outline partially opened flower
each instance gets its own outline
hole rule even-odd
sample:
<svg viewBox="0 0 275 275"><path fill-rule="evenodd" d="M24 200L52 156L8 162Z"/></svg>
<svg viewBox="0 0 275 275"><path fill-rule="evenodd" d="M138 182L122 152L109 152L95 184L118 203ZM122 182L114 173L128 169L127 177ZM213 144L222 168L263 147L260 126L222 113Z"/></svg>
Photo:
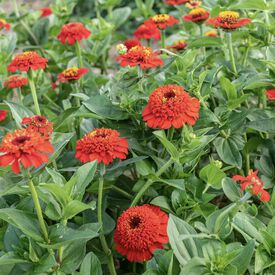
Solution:
<svg viewBox="0 0 275 275"><path fill-rule="evenodd" d="M48 59L42 57L37 53L33 51L28 51L26 52L17 54L13 59L9 65L7 69L8 69L8 71L14 72L17 70L19 70L23 72L27 72L31 69L36 70L40 69L44 69L46 68Z"/></svg>
<svg viewBox="0 0 275 275"><path fill-rule="evenodd" d="M182 17L184 21L191 21L197 23L202 23L206 20L207 20L209 16L209 12L207 11L203 8L197 8L193 9L186 15Z"/></svg>
<svg viewBox="0 0 275 275"><path fill-rule="evenodd" d="M132 48L125 54L123 54L117 57L117 61L120 61L120 65L124 67L127 66L132 66L130 67L136 66L140 66L141 69L144 69L151 68L163 65L164 63L150 47L140 46L136 46Z"/></svg>
<svg viewBox="0 0 275 275"><path fill-rule="evenodd" d="M260 200L264 202L268 202L270 199L270 194L266 191L264 189L264 185L263 183L257 175L258 173L258 171L256 171L250 170L248 176L246 177L240 175L236 175L231 178L235 181L240 181L241 183L241 189L250 191L253 195L258 195L260 196Z"/></svg>
<svg viewBox="0 0 275 275"><path fill-rule="evenodd" d="M272 101L275 100L275 89L269 89L271 90L267 90L266 93L268 99Z"/></svg>
<svg viewBox="0 0 275 275"><path fill-rule="evenodd" d="M153 128L168 129L172 127L179 128L185 124L194 125L199 116L199 112L200 104L198 99L190 96L183 88L177 85L164 85L159 87L150 95L148 103L144 110L142 114L144 120L147 124L149 128Z"/></svg>
<svg viewBox="0 0 275 275"><path fill-rule="evenodd" d="M38 115L34 115L36 116L24 117L21 124L24 126L26 126L26 129L37 132L46 137L47 136L49 136L53 131L53 123L49 121L46 117Z"/></svg>
<svg viewBox="0 0 275 275"><path fill-rule="evenodd" d="M153 24L159 29L165 29L169 26L180 23L179 22L179 20L178 20L174 17L170 15L166 14L159 14L152 16L152 17L144 22L144 24Z"/></svg>
<svg viewBox="0 0 275 275"><path fill-rule="evenodd" d="M18 129L13 132L9 132L2 140L0 147L0 152L2 153L0 156L0 166L7 167L5 166L11 165L12 170L16 174L20 172L20 162L24 168L28 168L32 166L36 168L40 167L43 163L47 163L49 159L48 153L54 153L54 149L52 145L46 137L41 136L41 134L35 131L28 129Z"/></svg>
<svg viewBox="0 0 275 275"><path fill-rule="evenodd" d="M8 80L3 83L4 86L12 89L14 88L18 88L24 86L28 84L28 78L23 77L18 75L13 75L8 77Z"/></svg>
<svg viewBox="0 0 275 275"><path fill-rule="evenodd" d="M186 7L190 8L188 9L193 9L197 8L201 6L202 2L197 0L190 0L190 1L186 3Z"/></svg>
<svg viewBox="0 0 275 275"><path fill-rule="evenodd" d="M168 243L167 227L168 221L168 215L160 209L160 207L144 204L146 205L132 207L123 212L117 221L117 225L114 234L114 241L116 245L116 250L124 256L126 256L129 261L140 262L146 261L152 258L153 252L157 249L163 249L163 244Z"/></svg>
<svg viewBox="0 0 275 275"><path fill-rule="evenodd" d="M139 40L135 38L131 38L126 40L122 43L126 46L127 50L129 50L135 46L141 46L141 44Z"/></svg>
<svg viewBox="0 0 275 275"><path fill-rule="evenodd" d="M77 41L81 41L82 39L86 39L90 36L91 32L87 29L85 27L82 23L76 22L71 22L73 23L69 23L62 26L61 31L58 36L58 38L63 44L67 43L71 45L72 45Z"/></svg>
<svg viewBox="0 0 275 275"><path fill-rule="evenodd" d="M152 23L153 24L146 23L148 24L143 24L138 27L134 32L134 36L139 39L144 39L149 40L151 39L160 40L161 36L161 33L159 29Z"/></svg>
<svg viewBox="0 0 275 275"><path fill-rule="evenodd" d="M218 37L218 33L217 30L214 29L206 32L205 33L204 35L207 37Z"/></svg>
<svg viewBox="0 0 275 275"><path fill-rule="evenodd" d="M8 112L9 111L4 110L0 110L0 122L4 121L6 119Z"/></svg>
<svg viewBox="0 0 275 275"><path fill-rule="evenodd" d="M81 68L73 67L71 68L65 69L63 72L58 75L58 81L63 82L74 81L79 79L82 75L86 74L89 70L86 68Z"/></svg>
<svg viewBox="0 0 275 275"><path fill-rule="evenodd" d="M10 30L10 26L11 28L10 24L8 24L6 20L1 18L0 19L0 30L3 29Z"/></svg>
<svg viewBox="0 0 275 275"><path fill-rule="evenodd" d="M224 11L219 13L219 16L211 18L206 22L210 25L212 25L216 28L221 28L226 31L235 30L235 29L243 26L246 25L251 22L251 20L247 18L241 18L241 20L238 12L230 11Z"/></svg>
<svg viewBox="0 0 275 275"><path fill-rule="evenodd" d="M173 49L179 51L181 51L185 49L187 45L185 41L186 40L181 39L176 41L170 46L168 46L168 49Z"/></svg>
<svg viewBox="0 0 275 275"><path fill-rule="evenodd" d="M52 13L52 9L49 7L45 7L40 9L41 15L41 17L46 17L51 15Z"/></svg>
<svg viewBox="0 0 275 275"><path fill-rule="evenodd" d="M190 1L191 0L166 0L165 3L165 4L170 5L179 5L184 4Z"/></svg>
<svg viewBox="0 0 275 275"><path fill-rule="evenodd" d="M116 130L104 128L98 128L87 134L81 139L77 141L76 148L76 157L83 163L96 160L105 164L110 164L113 160L117 158L122 160L125 159L128 153L128 143L126 139L120 137L120 133Z"/></svg>

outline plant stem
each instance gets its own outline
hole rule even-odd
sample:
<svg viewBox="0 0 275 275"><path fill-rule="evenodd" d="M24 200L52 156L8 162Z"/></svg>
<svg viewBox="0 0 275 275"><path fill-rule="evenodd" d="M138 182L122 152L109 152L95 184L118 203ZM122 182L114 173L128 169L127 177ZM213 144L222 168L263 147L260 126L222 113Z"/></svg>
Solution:
<svg viewBox="0 0 275 275"><path fill-rule="evenodd" d="M199 24L200 33L201 39L203 36L203 24ZM202 48L201 46L202 52L204 59L206 58L206 51L204 45Z"/></svg>
<svg viewBox="0 0 275 275"><path fill-rule="evenodd" d="M161 33L161 48L165 49L165 30L162 30Z"/></svg>
<svg viewBox="0 0 275 275"><path fill-rule="evenodd" d="M61 246L58 250L58 257L59 263L62 263L63 254L64 250L64 246ZM67 220L63 220L62 223L65 227L67 224Z"/></svg>
<svg viewBox="0 0 275 275"><path fill-rule="evenodd" d="M113 259L112 253L110 249L109 248L104 235L103 223L102 214L102 205L103 191L104 181L103 176L100 176L99 180L98 195L98 206L97 210L98 218L98 222L100 226L100 230L99 235L100 240L103 250L106 255L108 259L108 265L109 271L111 275L116 275L116 272Z"/></svg>
<svg viewBox="0 0 275 275"><path fill-rule="evenodd" d="M168 130L167 138L171 143L172 141L175 129L174 127L170 127Z"/></svg>
<svg viewBox="0 0 275 275"><path fill-rule="evenodd" d="M232 37L231 32L226 32L227 46L229 51L229 55L232 66L233 71L236 76L238 75L236 67L234 55L232 43Z"/></svg>
<svg viewBox="0 0 275 275"><path fill-rule="evenodd" d="M34 82L33 71L34 70L30 69L28 74L29 76L29 84L31 91L35 107L35 110L37 115L41 115L40 109L38 101L37 94Z"/></svg>
<svg viewBox="0 0 275 275"><path fill-rule="evenodd" d="M146 191L154 182L154 180L150 179L149 178L146 182L136 195L134 199L131 204L131 207L135 206ZM158 177L163 173L171 166L175 159L171 158L156 172L155 176Z"/></svg>
<svg viewBox="0 0 275 275"><path fill-rule="evenodd" d="M129 199L133 199L133 196L127 192L120 188L114 185L112 185L112 189L121 194L125 197Z"/></svg>
<svg viewBox="0 0 275 275"><path fill-rule="evenodd" d="M79 67L83 67L83 60L82 58L81 49L79 41L76 41L75 45L77 57L78 57L78 61Z"/></svg>

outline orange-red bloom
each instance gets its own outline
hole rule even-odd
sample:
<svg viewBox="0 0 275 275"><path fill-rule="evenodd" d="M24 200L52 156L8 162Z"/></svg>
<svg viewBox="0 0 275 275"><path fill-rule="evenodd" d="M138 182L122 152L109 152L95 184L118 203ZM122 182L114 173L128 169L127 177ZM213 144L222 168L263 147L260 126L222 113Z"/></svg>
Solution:
<svg viewBox="0 0 275 275"><path fill-rule="evenodd" d="M21 124L27 127L26 129L33 131L35 131L46 137L47 136L49 136L53 131L53 123L47 120L47 118L43 116L38 115L34 115L36 116L24 117Z"/></svg>
<svg viewBox="0 0 275 275"><path fill-rule="evenodd" d="M120 65L124 67L127 66L132 66L130 67L136 66L140 66L141 69L153 68L154 67L160 66L164 64L162 60L158 57L156 53L154 53L150 47L140 46L136 46L132 48L125 54L123 54L117 57L117 61L121 61Z"/></svg>
<svg viewBox="0 0 275 275"><path fill-rule="evenodd" d="M68 68L58 75L58 81L63 82L78 80L82 75L86 74L89 70L87 68L83 68L71 67L73 68Z"/></svg>
<svg viewBox="0 0 275 275"><path fill-rule="evenodd" d="M10 24L7 23L6 20L1 18L0 21L0 30L4 28L7 30L10 30Z"/></svg>
<svg viewBox="0 0 275 275"><path fill-rule="evenodd" d="M247 18L243 18L239 19L239 14L238 12L230 11L223 11L225 12L220 12L218 17L211 18L206 22L210 25L212 25L216 28L220 27L221 28L226 31L235 30L235 29L243 26L246 25L251 22L251 20Z"/></svg>
<svg viewBox="0 0 275 275"><path fill-rule="evenodd" d="M181 51L185 49L187 45L185 41L186 40L180 39L182 40L178 40L173 43L173 45L169 46L168 45L168 49L173 49L179 51Z"/></svg>
<svg viewBox="0 0 275 275"><path fill-rule="evenodd" d="M7 115L8 112L5 110L0 110L0 122L4 121L6 119Z"/></svg>
<svg viewBox="0 0 275 275"><path fill-rule="evenodd" d="M141 44L139 40L135 38L131 38L126 40L125 40L123 44L126 46L127 50L129 50L135 46L141 46Z"/></svg>
<svg viewBox="0 0 275 275"><path fill-rule="evenodd" d="M128 143L126 139L120 137L120 133L116 130L103 128L98 128L87 134L81 139L77 141L76 148L76 156L80 161L84 163L96 160L105 164L111 163L114 159L118 158L122 160L125 159L128 152Z"/></svg>
<svg viewBox="0 0 275 275"><path fill-rule="evenodd" d="M178 20L174 17L170 15L166 14L159 14L152 16L152 17L144 22L144 24L149 24L149 25L153 24L159 29L165 29L169 26L180 23L179 22L179 20Z"/></svg>
<svg viewBox="0 0 275 275"><path fill-rule="evenodd" d="M40 133L33 131L29 129L19 129L14 131L14 133L10 132L3 138L0 147L0 152L4 154L0 154L0 166L6 167L10 164L12 169L16 174L20 172L20 163L26 168L33 166L37 168L49 160L48 154L54 152L54 148L47 138L43 137Z"/></svg>
<svg viewBox="0 0 275 275"><path fill-rule="evenodd" d="M197 8L193 9L186 15L182 17L184 21L191 21L197 23L203 23L209 16L209 12L207 11L203 8Z"/></svg>
<svg viewBox="0 0 275 275"><path fill-rule="evenodd" d="M114 234L114 241L116 245L116 250L124 256L130 261L140 262L150 260L153 252L157 249L163 249L163 244L168 243L167 228L168 216L165 212L161 211L160 207L144 204L146 205L132 207L126 210L118 219L116 228Z"/></svg>
<svg viewBox="0 0 275 275"><path fill-rule="evenodd" d="M185 124L194 125L199 116L199 112L200 104L198 99L190 96L183 88L177 85L164 85L159 87L150 95L148 103L144 110L142 114L144 121L148 123L148 127L153 128L169 129L171 127L180 128Z"/></svg>
<svg viewBox="0 0 275 275"><path fill-rule="evenodd" d="M218 37L218 34L217 30L213 29L214 30L207 31L204 35L207 37Z"/></svg>
<svg viewBox="0 0 275 275"><path fill-rule="evenodd" d="M188 9L193 9L197 8L201 6L202 2L197 0L190 0L187 4L186 2L186 7L190 8Z"/></svg>
<svg viewBox="0 0 275 275"><path fill-rule="evenodd" d="M274 99L275 101L275 89L269 89L271 90L267 90L266 93L268 99L273 101Z"/></svg>
<svg viewBox="0 0 275 275"><path fill-rule="evenodd" d="M161 36L161 32L160 31L155 25L156 24L152 24L146 23L148 24L144 24L140 25L136 30L135 29L134 36L139 39L144 39L149 40L151 39L160 40Z"/></svg>
<svg viewBox="0 0 275 275"><path fill-rule="evenodd" d="M235 181L240 181L241 183L241 189L244 190L249 187L249 191L251 191L253 195L260 195L260 200L264 202L268 202L270 199L270 195L266 190L265 192L263 183L257 175L258 171L254 171L250 170L248 176L246 177L240 175L236 175L231 178Z"/></svg>
<svg viewBox="0 0 275 275"><path fill-rule="evenodd" d="M58 38L63 44L67 43L71 45L72 45L77 41L81 41L82 39L86 39L90 36L91 32L87 29L85 27L82 23L76 22L71 22L73 23L69 23L62 26L61 31L58 36Z"/></svg>
<svg viewBox="0 0 275 275"><path fill-rule="evenodd" d="M28 84L28 79L24 77L17 75L13 75L8 77L8 80L3 83L4 86L10 88L16 88L24 86Z"/></svg>
<svg viewBox="0 0 275 275"><path fill-rule="evenodd" d="M52 13L52 9L49 7L45 7L40 9L41 15L41 17L46 17L51 15Z"/></svg>
<svg viewBox="0 0 275 275"><path fill-rule="evenodd" d="M166 0L165 3L165 4L170 5L180 5L188 2L191 0Z"/></svg>
<svg viewBox="0 0 275 275"><path fill-rule="evenodd" d="M11 62L7 69L8 69L8 71L14 72L17 70L23 71L24 72L28 72L30 68L31 69L36 70L41 69L45 69L47 64L48 59L41 57L40 55L33 51L28 51L26 52L17 54Z"/></svg>

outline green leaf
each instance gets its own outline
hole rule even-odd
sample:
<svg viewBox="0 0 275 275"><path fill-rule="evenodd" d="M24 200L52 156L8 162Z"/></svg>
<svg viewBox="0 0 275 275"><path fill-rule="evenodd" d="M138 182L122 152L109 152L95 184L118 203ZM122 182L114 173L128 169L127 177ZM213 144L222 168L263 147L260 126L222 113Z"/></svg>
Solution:
<svg viewBox="0 0 275 275"><path fill-rule="evenodd" d="M233 100L237 98L237 92L235 87L231 82L231 81L223 76L222 76L220 80L221 87L226 93L228 101L229 100Z"/></svg>
<svg viewBox="0 0 275 275"><path fill-rule="evenodd" d="M274 118L260 119L261 120L252 121L247 123L247 127L262 132L266 132L270 133L275 134L275 116Z"/></svg>
<svg viewBox="0 0 275 275"><path fill-rule="evenodd" d="M236 182L235 182L230 178L227 177L222 180L222 186L224 193L227 197L227 198L233 202L238 201L241 197L242 193L238 187L237 186Z"/></svg>
<svg viewBox="0 0 275 275"><path fill-rule="evenodd" d="M118 28L120 26L127 20L131 13L131 8L129 7L125 7L121 8L118 8L114 10L113 10L112 14L112 18L110 18L110 21L114 24L115 28Z"/></svg>
<svg viewBox="0 0 275 275"><path fill-rule="evenodd" d="M101 264L99 260L96 255L92 252L89 252L85 257L80 267L80 275L100 275L104 274L102 272Z"/></svg>
<svg viewBox="0 0 275 275"><path fill-rule="evenodd" d="M6 253L0 257L0 266L7 265L22 263L26 263L29 262L25 259L20 258L20 257L13 252L10 252Z"/></svg>
<svg viewBox="0 0 275 275"><path fill-rule="evenodd" d="M209 47L220 47L222 46L222 42L220 38L210 37L202 37L204 38L199 38L195 40L190 43L188 43L188 48L192 48Z"/></svg>
<svg viewBox="0 0 275 275"><path fill-rule="evenodd" d="M246 101L250 96L251 95L246 94L244 95L243 95L236 99L232 99L227 102L227 105L229 109L233 110L237 108L238 106L239 108L239 105Z"/></svg>
<svg viewBox="0 0 275 275"><path fill-rule="evenodd" d="M266 10L267 8L266 4L265 4L264 0L240 0L239 3L229 6L229 9L243 9L260 10Z"/></svg>
<svg viewBox="0 0 275 275"><path fill-rule="evenodd" d="M81 212L85 210L90 209L94 210L96 206L96 204L94 201L89 203L90 204L86 204L82 202L77 200L72 200L74 201L71 201L65 206L64 211L63 218L66 220L73 218L76 215Z"/></svg>

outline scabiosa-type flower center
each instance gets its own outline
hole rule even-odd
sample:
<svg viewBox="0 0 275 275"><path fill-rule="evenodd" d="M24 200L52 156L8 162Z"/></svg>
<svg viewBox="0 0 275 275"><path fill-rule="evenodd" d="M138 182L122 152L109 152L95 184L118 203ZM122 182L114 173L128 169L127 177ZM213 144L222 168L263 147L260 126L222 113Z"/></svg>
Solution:
<svg viewBox="0 0 275 275"><path fill-rule="evenodd" d="M152 20L156 23L164 23L168 21L169 19L169 15L167 14L159 14L154 16L153 15Z"/></svg>
<svg viewBox="0 0 275 275"><path fill-rule="evenodd" d="M202 16L203 15L207 13L207 11L205 9L201 8L194 8L196 9L192 9L189 13L193 18Z"/></svg>
<svg viewBox="0 0 275 275"><path fill-rule="evenodd" d="M139 228L142 222L141 218L138 216L134 216L130 218L129 224L131 229L135 229Z"/></svg>
<svg viewBox="0 0 275 275"><path fill-rule="evenodd" d="M73 68L69 68L65 70L63 74L64 74L65 77L72 77L77 76L79 68L75 67L71 67Z"/></svg>
<svg viewBox="0 0 275 275"><path fill-rule="evenodd" d="M234 24L238 21L239 17L239 13L238 12L228 11L223 11L225 12L220 12L219 15L221 18L222 19L221 22L222 23Z"/></svg>
<svg viewBox="0 0 275 275"><path fill-rule="evenodd" d="M17 146L24 145L26 141L30 140L30 137L26 136L21 136L14 138L11 142L12 144Z"/></svg>

